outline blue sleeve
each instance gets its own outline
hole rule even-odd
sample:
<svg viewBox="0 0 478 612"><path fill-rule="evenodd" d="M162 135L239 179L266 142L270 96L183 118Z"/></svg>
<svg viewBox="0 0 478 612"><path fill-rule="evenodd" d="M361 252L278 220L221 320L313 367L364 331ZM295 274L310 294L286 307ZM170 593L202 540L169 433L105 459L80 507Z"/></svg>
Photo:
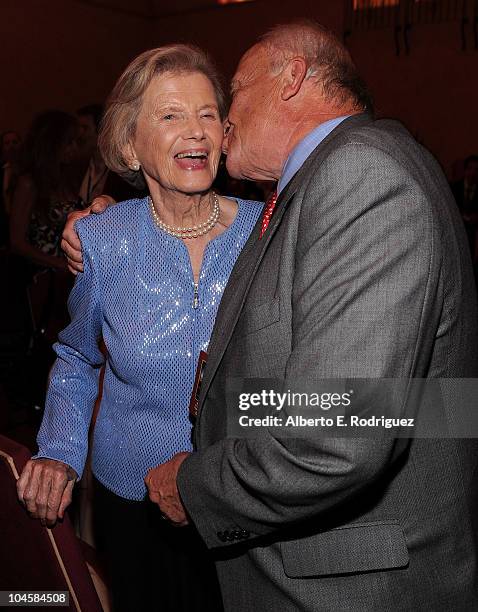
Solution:
<svg viewBox="0 0 478 612"><path fill-rule="evenodd" d="M71 322L59 335L59 340L54 346L57 358L51 370L43 420L37 438L39 451L35 458L47 458L59 460L71 466L81 477L86 459L88 448L88 433L93 407L98 391L98 381L100 368L104 361L104 357L98 347L102 326L102 315L97 253L93 252L85 235L83 223L78 223L77 227L82 245L84 264L84 272L78 274L68 301L68 306Z"/></svg>

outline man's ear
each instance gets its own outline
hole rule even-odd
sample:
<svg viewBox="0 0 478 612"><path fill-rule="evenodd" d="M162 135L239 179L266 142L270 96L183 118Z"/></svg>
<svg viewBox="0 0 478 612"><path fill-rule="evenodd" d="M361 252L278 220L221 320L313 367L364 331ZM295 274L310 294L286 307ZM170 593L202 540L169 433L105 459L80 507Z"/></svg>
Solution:
<svg viewBox="0 0 478 612"><path fill-rule="evenodd" d="M305 59L301 57L295 57L288 61L288 62L282 73L283 79L281 93L281 97L284 102L295 96L299 91L307 73L307 67Z"/></svg>

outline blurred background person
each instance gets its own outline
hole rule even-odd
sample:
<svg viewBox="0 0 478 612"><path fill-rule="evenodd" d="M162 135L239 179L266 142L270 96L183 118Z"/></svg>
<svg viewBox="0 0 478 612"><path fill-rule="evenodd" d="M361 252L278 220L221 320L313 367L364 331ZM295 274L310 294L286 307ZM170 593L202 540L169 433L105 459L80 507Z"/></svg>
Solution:
<svg viewBox="0 0 478 612"><path fill-rule="evenodd" d="M79 192L80 206L85 207L91 204L94 198L102 194L107 194L116 201L145 197L148 193L146 185L139 174L128 172L121 176L107 168L98 146L98 134L103 114L103 106L98 104L91 104L77 110L78 126L78 143L81 156L87 160L88 167L82 181Z"/></svg>
<svg viewBox="0 0 478 612"><path fill-rule="evenodd" d="M475 269L478 258L477 247L478 213L478 155L471 155L464 160L464 174L461 180L452 183L451 188L457 204L460 210L465 226L471 253L474 261Z"/></svg>
<svg viewBox="0 0 478 612"><path fill-rule="evenodd" d="M103 109L102 105L96 104L91 104L78 109L76 113L78 121L78 144L80 156L84 159L88 166L80 187L79 196L83 205L88 205L97 196L103 193L108 171L97 145L98 143L98 131L103 113Z"/></svg>
<svg viewBox="0 0 478 612"><path fill-rule="evenodd" d="M62 111L51 110L38 115L34 120L25 140L20 161L20 173L12 199L12 205L10 225L10 235L12 250L27 259L36 266L63 271L67 269L59 247L59 241L67 215L77 207L77 195L79 186L78 165L78 149L76 141L77 123L74 117Z"/></svg>
<svg viewBox="0 0 478 612"><path fill-rule="evenodd" d="M11 265L15 267L19 284L18 290L27 302L31 317L27 359L28 363L29 394L33 404L39 411L43 409L48 371L54 360L54 353L51 347L59 332L68 323L67 299L72 283L64 258L59 247L60 238L67 215L76 208L81 175L78 164L77 125L75 117L59 110L49 110L38 115L34 120L24 142L19 162L19 174L13 194L10 218L10 248L15 258Z"/></svg>
<svg viewBox="0 0 478 612"><path fill-rule="evenodd" d="M18 167L17 165L21 142L19 134L13 130L9 130L2 133L0 139L1 144L0 149L0 247L5 247L8 243L8 221L11 203L11 196L14 189L18 172Z"/></svg>

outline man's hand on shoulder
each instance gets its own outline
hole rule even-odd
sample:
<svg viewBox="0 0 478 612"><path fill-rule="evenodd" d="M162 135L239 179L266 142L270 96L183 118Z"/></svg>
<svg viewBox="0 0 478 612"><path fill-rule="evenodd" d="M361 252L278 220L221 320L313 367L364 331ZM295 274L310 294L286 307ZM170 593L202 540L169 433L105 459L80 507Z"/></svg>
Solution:
<svg viewBox="0 0 478 612"><path fill-rule="evenodd" d="M75 227L76 221L91 214L99 214L105 211L111 205L116 203L112 197L107 195L101 195L94 199L91 205L83 211L75 211L69 214L62 235L61 248L65 254L67 259L68 269L75 275L79 272L83 272L83 261L80 242Z"/></svg>

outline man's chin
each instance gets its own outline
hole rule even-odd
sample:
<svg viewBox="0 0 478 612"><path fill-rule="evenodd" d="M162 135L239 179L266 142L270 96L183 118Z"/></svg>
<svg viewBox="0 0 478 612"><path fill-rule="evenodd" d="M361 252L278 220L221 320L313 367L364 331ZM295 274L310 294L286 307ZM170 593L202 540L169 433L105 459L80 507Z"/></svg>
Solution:
<svg viewBox="0 0 478 612"><path fill-rule="evenodd" d="M226 167L229 175L233 178L237 179L241 179L241 180L246 178L241 171L240 164L238 164L236 160L232 157L229 154L226 158Z"/></svg>
<svg viewBox="0 0 478 612"><path fill-rule="evenodd" d="M226 159L226 166L228 173L232 178L240 180L257 181L276 181L277 179L269 176L260 170L249 165L249 167L245 166L233 157L228 156Z"/></svg>

